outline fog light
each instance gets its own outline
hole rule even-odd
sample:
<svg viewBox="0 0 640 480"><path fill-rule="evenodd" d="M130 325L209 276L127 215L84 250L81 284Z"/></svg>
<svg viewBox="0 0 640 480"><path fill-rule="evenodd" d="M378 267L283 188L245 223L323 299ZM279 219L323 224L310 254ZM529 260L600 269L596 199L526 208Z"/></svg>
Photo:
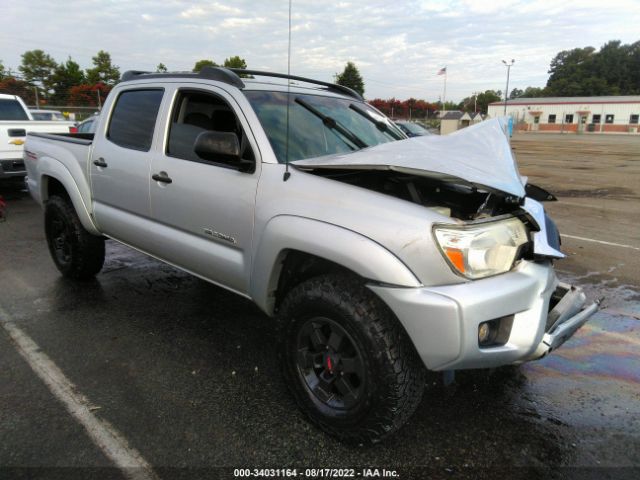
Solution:
<svg viewBox="0 0 640 480"><path fill-rule="evenodd" d="M514 314L480 323L478 327L478 342L480 347L493 347L505 345L509 339L514 319Z"/></svg>
<svg viewBox="0 0 640 480"><path fill-rule="evenodd" d="M496 325L494 321L488 321L480 324L478 328L478 341L480 346L492 344L494 340L496 335Z"/></svg>

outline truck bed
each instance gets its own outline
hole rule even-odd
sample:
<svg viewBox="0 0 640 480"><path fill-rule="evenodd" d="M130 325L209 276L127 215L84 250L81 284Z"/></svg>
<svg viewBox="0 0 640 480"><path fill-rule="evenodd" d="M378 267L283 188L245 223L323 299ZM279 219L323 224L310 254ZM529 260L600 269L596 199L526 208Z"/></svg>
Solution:
<svg viewBox="0 0 640 480"><path fill-rule="evenodd" d="M77 134L63 133L59 134L51 133L37 133L31 132L27 135L24 147L24 159L27 175L27 180L29 187L37 201L41 201L38 195L41 190L41 186L47 182L42 180L43 176L50 176L56 178L64 183L65 179L69 181L67 188L72 190L76 188L82 199L80 204L90 205L89 172L89 159L91 154L94 134L90 133Z"/></svg>
<svg viewBox="0 0 640 480"><path fill-rule="evenodd" d="M64 142L73 143L84 145L91 145L93 141L94 137L94 133L49 133L33 132L29 132L28 135L43 138L50 140L60 141Z"/></svg>

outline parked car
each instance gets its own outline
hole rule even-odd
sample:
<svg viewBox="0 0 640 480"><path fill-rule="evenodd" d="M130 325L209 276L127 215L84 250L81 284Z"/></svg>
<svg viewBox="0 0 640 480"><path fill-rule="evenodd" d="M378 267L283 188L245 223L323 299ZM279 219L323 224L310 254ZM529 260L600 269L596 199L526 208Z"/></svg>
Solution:
<svg viewBox="0 0 640 480"><path fill-rule="evenodd" d="M66 121L66 119L62 113L62 112L55 110L35 110L33 109L29 111L34 120L41 121Z"/></svg>
<svg viewBox="0 0 640 480"><path fill-rule="evenodd" d="M78 124L77 129L77 133L94 133L97 125L98 115L93 116L88 118Z"/></svg>
<svg viewBox="0 0 640 480"><path fill-rule="evenodd" d="M561 258L559 233L540 202L554 197L520 177L500 119L491 120L447 137L406 138L392 123L349 88L308 79L255 71L206 68L198 73L163 74L127 72L109 95L94 135L29 134L25 150L30 194L44 207L45 234L53 261L63 275L72 279L90 279L102 269L107 236L254 301L276 324L285 379L301 409L323 430L348 442L376 442L400 429L421 402L426 369L437 371L496 367L540 358L564 343L596 310L579 288L558 282L552 262ZM296 84L277 83L280 77L295 79ZM239 72L259 78L240 78Z"/></svg>
<svg viewBox="0 0 640 480"><path fill-rule="evenodd" d="M409 137L423 136L432 135L432 133L423 127L419 124L415 122L403 121L395 121L395 124Z"/></svg>
<svg viewBox="0 0 640 480"><path fill-rule="evenodd" d="M23 147L27 132L45 132L58 133L74 131L75 127L72 122L50 121L35 121L28 109L20 97L14 95L0 94L0 183L12 182L24 187L23 179L26 173L23 157Z"/></svg>

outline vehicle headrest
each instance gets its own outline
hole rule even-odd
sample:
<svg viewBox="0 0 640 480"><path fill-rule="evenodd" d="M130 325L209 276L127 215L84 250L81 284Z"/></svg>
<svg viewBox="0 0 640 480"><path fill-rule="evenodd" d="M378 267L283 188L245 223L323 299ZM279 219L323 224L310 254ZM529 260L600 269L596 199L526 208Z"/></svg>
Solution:
<svg viewBox="0 0 640 480"><path fill-rule="evenodd" d="M186 115L183 123L192 125L209 130L213 129L212 128L212 122L210 118L206 115L202 113L198 112L193 112Z"/></svg>
<svg viewBox="0 0 640 480"><path fill-rule="evenodd" d="M237 132L237 126L235 114L231 111L227 110L220 110L215 112L214 112L212 121L214 130L224 132Z"/></svg>

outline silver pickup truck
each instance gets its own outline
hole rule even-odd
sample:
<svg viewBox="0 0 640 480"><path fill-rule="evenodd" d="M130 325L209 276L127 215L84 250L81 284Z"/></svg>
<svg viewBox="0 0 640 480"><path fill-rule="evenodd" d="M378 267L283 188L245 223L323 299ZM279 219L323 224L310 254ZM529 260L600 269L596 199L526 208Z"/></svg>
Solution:
<svg viewBox="0 0 640 480"><path fill-rule="evenodd" d="M540 202L555 199L547 191L529 184L518 173L501 120L490 120L452 135L408 138L388 119L348 88L304 78L263 72L247 71L207 68L198 74L128 72L110 94L94 134L28 134L24 155L30 193L44 208L46 236L53 261L64 276L79 280L97 275L104 263L106 236L252 300L276 322L284 375L299 406L317 426L348 442L375 442L393 433L405 423L422 399L426 369L437 371L494 367L537 359L561 345L596 311L597 304L587 305L582 290L558 282L551 263L562 256L557 229Z"/></svg>

